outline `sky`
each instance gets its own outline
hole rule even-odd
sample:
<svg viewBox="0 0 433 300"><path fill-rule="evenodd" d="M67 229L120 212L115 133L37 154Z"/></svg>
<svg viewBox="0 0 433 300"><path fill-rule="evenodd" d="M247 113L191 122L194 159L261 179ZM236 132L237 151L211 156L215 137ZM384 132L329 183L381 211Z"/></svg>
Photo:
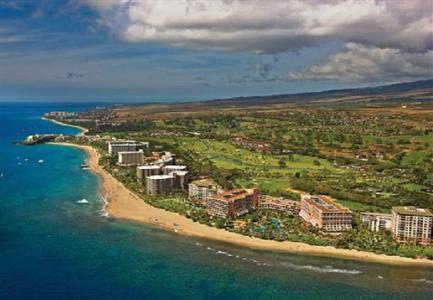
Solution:
<svg viewBox="0 0 433 300"><path fill-rule="evenodd" d="M353 87L371 86L424 79L433 77L433 0L169 0L0 0L0 101L90 101L119 102L190 101L243 96L307 92Z"/></svg>

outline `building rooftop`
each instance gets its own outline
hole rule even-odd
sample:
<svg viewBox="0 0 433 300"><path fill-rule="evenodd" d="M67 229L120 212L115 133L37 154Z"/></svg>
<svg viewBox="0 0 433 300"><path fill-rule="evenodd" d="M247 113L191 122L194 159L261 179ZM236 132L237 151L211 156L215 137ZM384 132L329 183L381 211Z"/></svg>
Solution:
<svg viewBox="0 0 433 300"><path fill-rule="evenodd" d="M133 140L117 140L113 141L108 141L108 144L114 145L127 144L136 144L137 142Z"/></svg>
<svg viewBox="0 0 433 300"><path fill-rule="evenodd" d="M386 217L391 217L391 214L382 213L366 212L361 212L361 215L371 216Z"/></svg>
<svg viewBox="0 0 433 300"><path fill-rule="evenodd" d="M412 206L401 206L397 207L393 207L392 209L395 213L404 215L421 216L429 217L433 217L433 214L429 209L419 208Z"/></svg>
<svg viewBox="0 0 433 300"><path fill-rule="evenodd" d="M214 181L213 179L207 178L202 178L204 179L200 179L192 181L191 184L193 184L200 187L205 187L209 188L217 185Z"/></svg>
<svg viewBox="0 0 433 300"><path fill-rule="evenodd" d="M233 190L225 191L225 192L214 195L213 198L220 200L227 201L227 202L243 199L245 196L254 194L257 191L254 189L237 189Z"/></svg>
<svg viewBox="0 0 433 300"><path fill-rule="evenodd" d="M181 170L188 168L184 165L165 165L164 168L170 169L174 169Z"/></svg>
<svg viewBox="0 0 433 300"><path fill-rule="evenodd" d="M138 166L137 169L145 170L148 169L160 169L160 167L156 165L145 165L141 166Z"/></svg>
<svg viewBox="0 0 433 300"><path fill-rule="evenodd" d="M170 172L170 174L174 174L180 176L184 176L188 174L188 171L182 171L184 170L180 171Z"/></svg>
<svg viewBox="0 0 433 300"><path fill-rule="evenodd" d="M121 151L117 153L119 154L132 154L143 153L143 150L139 149L141 150L135 151Z"/></svg>
<svg viewBox="0 0 433 300"><path fill-rule="evenodd" d="M307 198L305 198L306 201L322 210L324 212L350 212L350 210L342 205L336 202L335 201L335 200L328 196L324 195L312 195Z"/></svg>
<svg viewBox="0 0 433 300"><path fill-rule="evenodd" d="M292 200L288 199L285 199L281 197L274 197L266 195L259 198L259 202L265 204L284 205L288 205L299 204L299 201Z"/></svg>
<svg viewBox="0 0 433 300"><path fill-rule="evenodd" d="M157 180L172 179L174 178L173 175L151 175L153 176L149 176L148 175L147 180L151 179L149 180Z"/></svg>

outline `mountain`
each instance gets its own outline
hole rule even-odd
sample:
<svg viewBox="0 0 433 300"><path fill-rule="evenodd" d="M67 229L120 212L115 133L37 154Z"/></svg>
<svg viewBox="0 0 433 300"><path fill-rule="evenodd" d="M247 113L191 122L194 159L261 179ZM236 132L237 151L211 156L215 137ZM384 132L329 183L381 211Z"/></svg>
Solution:
<svg viewBox="0 0 433 300"><path fill-rule="evenodd" d="M357 102L360 101L365 101L375 97L379 97L383 100L383 98L400 97L409 93L417 92L415 94L433 94L433 79L399 83L374 87L356 88L349 89L331 90L317 92L290 94L283 94L264 96L241 97L224 99L218 99L207 101L215 105L225 105L229 104L234 105L246 105L294 103L322 102L327 101L338 102L342 101L346 102L352 100Z"/></svg>

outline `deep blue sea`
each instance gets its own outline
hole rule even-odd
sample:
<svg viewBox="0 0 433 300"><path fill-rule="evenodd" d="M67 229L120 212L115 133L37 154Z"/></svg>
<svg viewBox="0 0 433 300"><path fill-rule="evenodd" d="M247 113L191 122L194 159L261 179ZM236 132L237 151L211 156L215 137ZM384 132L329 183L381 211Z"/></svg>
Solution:
<svg viewBox="0 0 433 300"><path fill-rule="evenodd" d="M11 144L33 133L77 133L76 129L60 126L40 119L45 111L61 110L76 111L90 108L94 105L50 104L0 104L0 177L0 226L0 299L228 299L433 299L433 269L414 267L397 267L335 259L258 251L181 236L149 226L103 217L97 177L88 171L79 169L85 157L80 150L67 147L48 145L29 147ZM88 205L77 204L76 201L83 198L90 200Z"/></svg>

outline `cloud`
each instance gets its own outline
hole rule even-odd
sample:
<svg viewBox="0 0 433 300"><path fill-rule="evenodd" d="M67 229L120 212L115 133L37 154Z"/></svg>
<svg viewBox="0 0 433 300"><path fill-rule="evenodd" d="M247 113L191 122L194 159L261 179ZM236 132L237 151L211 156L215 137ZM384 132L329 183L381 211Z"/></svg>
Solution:
<svg viewBox="0 0 433 300"><path fill-rule="evenodd" d="M350 43L345 46L345 51L330 56L324 64L314 66L304 71L297 73L289 73L288 80L322 79L367 81L369 82L377 80L398 80L409 79L433 76L433 50L422 53L405 53L398 49L385 48L385 49L369 46L365 46L358 44Z"/></svg>
<svg viewBox="0 0 433 300"><path fill-rule="evenodd" d="M4 28L0 27L0 44L10 44L23 42L29 40L28 36L26 36L22 34L16 33ZM0 48L0 52L1 54L1 50Z"/></svg>
<svg viewBox="0 0 433 300"><path fill-rule="evenodd" d="M327 41L342 41L346 43L354 43L381 48L399 49L403 52L424 52L433 49L432 30L432 2L421 0L404 1L386 0L272 0L265 1L259 0L180 0L176 1L156 0L81 0L99 13L97 23L109 28L124 40L130 42L143 42L162 43L178 47L227 51L267 53L279 53L289 51L299 51L306 47L311 47Z"/></svg>

